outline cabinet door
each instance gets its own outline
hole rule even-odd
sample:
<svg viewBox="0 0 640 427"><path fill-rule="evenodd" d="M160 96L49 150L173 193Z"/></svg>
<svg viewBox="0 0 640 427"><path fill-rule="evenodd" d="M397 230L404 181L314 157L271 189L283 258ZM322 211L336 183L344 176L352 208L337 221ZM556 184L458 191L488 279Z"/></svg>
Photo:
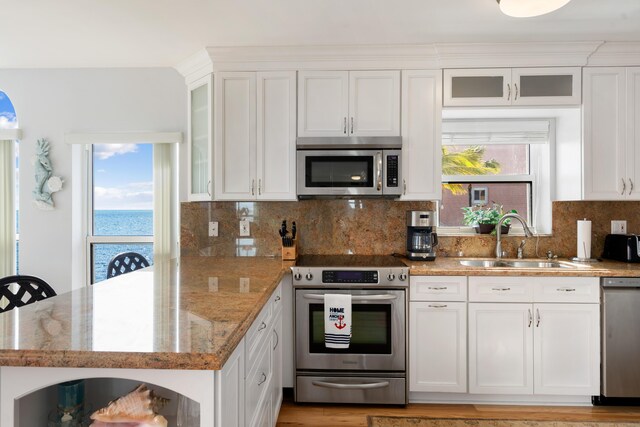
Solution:
<svg viewBox="0 0 640 427"><path fill-rule="evenodd" d="M532 361L533 357L532 304L469 303L469 392L485 394L533 394L533 370Z"/></svg>
<svg viewBox="0 0 640 427"><path fill-rule="evenodd" d="M511 82L511 69L507 68L501 69L444 69L444 106L485 106L510 105L515 94L515 90Z"/></svg>
<svg viewBox="0 0 640 427"><path fill-rule="evenodd" d="M626 132L627 136L627 167L629 183L628 193L628 198L635 200L640 200L640 66L626 69L627 81L627 119L626 124L627 128Z"/></svg>
<svg viewBox="0 0 640 427"><path fill-rule="evenodd" d="M348 134L356 136L400 136L400 71L350 71L349 76L349 127Z"/></svg>
<svg viewBox="0 0 640 427"><path fill-rule="evenodd" d="M599 375L600 361L599 304L534 304L534 389L536 394L561 395L596 395L600 393Z"/></svg>
<svg viewBox="0 0 640 427"><path fill-rule="evenodd" d="M574 105L579 106L581 103L581 67L562 67L560 68L516 68L512 69L512 105Z"/></svg>
<svg viewBox="0 0 640 427"><path fill-rule="evenodd" d="M215 120L216 125L214 146L215 156L215 192L216 200L243 200L254 199L257 193L256 170L256 74L251 72L221 72L216 75Z"/></svg>
<svg viewBox="0 0 640 427"><path fill-rule="evenodd" d="M188 121L189 121L188 138L189 143L188 148L189 165L188 180L188 201L204 201L213 200L211 184L212 179L213 149L213 75L210 75L193 83L189 88Z"/></svg>
<svg viewBox="0 0 640 427"><path fill-rule="evenodd" d="M295 185L296 171L296 78L295 71L286 71L282 72L257 72L257 198L264 200L296 200L296 189Z"/></svg>
<svg viewBox="0 0 640 427"><path fill-rule="evenodd" d="M613 200L624 199L630 187L627 177L625 159L627 155L625 151L626 147L626 76L624 68L606 68L595 67L593 68L584 68L584 105L583 109L584 143L584 184L583 195L585 200Z"/></svg>
<svg viewBox="0 0 640 427"><path fill-rule="evenodd" d="M402 72L402 134L403 138L402 161L403 200L432 200L441 199L441 160L442 156L441 149L442 79L440 70L411 70Z"/></svg>
<svg viewBox="0 0 640 427"><path fill-rule="evenodd" d="M317 136L347 136L348 101L349 94L348 90L349 76L347 71L299 71L298 112L298 136L310 137Z"/></svg>
<svg viewBox="0 0 640 427"><path fill-rule="evenodd" d="M409 339L410 356L409 363L410 383L409 387L410 391L431 392L459 392L463 393L467 391L466 358L467 351L466 346L466 303L458 302L410 302Z"/></svg>
<svg viewBox="0 0 640 427"><path fill-rule="evenodd" d="M276 425L277 420L283 397L283 358L282 331L283 327L282 316L282 311L280 311L275 320L273 326L273 333L271 343L271 347L273 352L272 361L273 364L272 371L271 389L273 422L271 425Z"/></svg>
<svg viewBox="0 0 640 427"><path fill-rule="evenodd" d="M216 401L216 407L224 410L215 410L216 427L243 427L245 424L245 363L244 340L242 340L224 365L220 372L219 379L216 383L215 397Z"/></svg>

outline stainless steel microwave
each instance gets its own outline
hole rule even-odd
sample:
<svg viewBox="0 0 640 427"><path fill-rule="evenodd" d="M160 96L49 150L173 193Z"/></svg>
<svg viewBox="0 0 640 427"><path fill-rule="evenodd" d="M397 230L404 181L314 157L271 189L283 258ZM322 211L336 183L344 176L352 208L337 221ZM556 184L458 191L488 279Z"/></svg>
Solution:
<svg viewBox="0 0 640 427"><path fill-rule="evenodd" d="M399 197L402 193L401 138L299 138L297 146L297 193L299 198L368 196Z"/></svg>

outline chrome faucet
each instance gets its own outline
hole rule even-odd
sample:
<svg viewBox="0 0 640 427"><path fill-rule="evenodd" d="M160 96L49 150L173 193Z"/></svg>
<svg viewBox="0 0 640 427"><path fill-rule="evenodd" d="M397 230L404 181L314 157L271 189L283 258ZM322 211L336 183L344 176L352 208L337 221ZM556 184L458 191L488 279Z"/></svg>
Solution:
<svg viewBox="0 0 640 427"><path fill-rule="evenodd" d="M501 232L501 227L504 221L510 218L519 220L518 221L522 224L526 237L533 237L533 234L526 223L526 221L519 215L515 213L508 213L503 216L499 220L495 227L496 231L497 240L496 247L496 258L502 258Z"/></svg>

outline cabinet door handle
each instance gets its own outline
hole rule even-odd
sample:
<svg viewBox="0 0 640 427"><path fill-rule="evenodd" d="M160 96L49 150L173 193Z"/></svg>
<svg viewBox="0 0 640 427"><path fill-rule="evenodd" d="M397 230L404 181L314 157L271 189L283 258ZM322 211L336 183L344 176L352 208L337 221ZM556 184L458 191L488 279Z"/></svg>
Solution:
<svg viewBox="0 0 640 427"><path fill-rule="evenodd" d="M278 294L274 300L275 302L276 300L276 302L281 300L281 298Z"/></svg>
<svg viewBox="0 0 640 427"><path fill-rule="evenodd" d="M258 329L258 331L261 331L263 330L268 326L264 323L266 322L261 322L261 324Z"/></svg>
<svg viewBox="0 0 640 427"><path fill-rule="evenodd" d="M631 178L629 178L630 183L630 187L629 194L630 196L634 188L634 186L633 182Z"/></svg>
<svg viewBox="0 0 640 427"><path fill-rule="evenodd" d="M428 289L433 290L445 290L449 288L446 286L429 286Z"/></svg>
<svg viewBox="0 0 640 427"><path fill-rule="evenodd" d="M508 94L507 99L509 102L511 95L511 88L510 84L507 84Z"/></svg>
<svg viewBox="0 0 640 427"><path fill-rule="evenodd" d="M279 336L276 330L272 331L274 332L276 338L276 342L273 348L274 351L278 346L279 342Z"/></svg>
<svg viewBox="0 0 640 427"><path fill-rule="evenodd" d="M518 87L516 83L514 83L515 92L514 101L516 101L518 97Z"/></svg>
<svg viewBox="0 0 640 427"><path fill-rule="evenodd" d="M352 116L350 119L350 133L353 134L354 132L354 119Z"/></svg>
<svg viewBox="0 0 640 427"><path fill-rule="evenodd" d="M347 117L344 117L343 122L343 132L346 136L347 132Z"/></svg>
<svg viewBox="0 0 640 427"><path fill-rule="evenodd" d="M427 307L434 308L445 308L449 305L443 304L431 304Z"/></svg>
<svg viewBox="0 0 640 427"><path fill-rule="evenodd" d="M497 291L509 291L512 289L509 287L495 287L493 288L492 289L492 290Z"/></svg>
<svg viewBox="0 0 640 427"><path fill-rule="evenodd" d="M541 319L539 311L539 309L536 309L536 327L539 327Z"/></svg>
<svg viewBox="0 0 640 427"><path fill-rule="evenodd" d="M209 180L207 184L207 192L210 197L211 195L211 190L210 192L211 184L211 180Z"/></svg>
<svg viewBox="0 0 640 427"><path fill-rule="evenodd" d="M533 319L532 313L530 308L529 310L528 308L528 327L531 327Z"/></svg>
<svg viewBox="0 0 640 427"><path fill-rule="evenodd" d="M257 384L259 386L266 382L267 377L265 373L263 371L261 374L261 377Z"/></svg>
<svg viewBox="0 0 640 427"><path fill-rule="evenodd" d="M261 195L261 179L259 179L258 182L258 195Z"/></svg>
<svg viewBox="0 0 640 427"><path fill-rule="evenodd" d="M574 288L557 288L557 291L564 292L574 292L577 290Z"/></svg>
<svg viewBox="0 0 640 427"><path fill-rule="evenodd" d="M626 183L624 179L625 178L621 178L623 184L623 188L621 194L621 195L625 195L624 194L626 190Z"/></svg>
<svg viewBox="0 0 640 427"><path fill-rule="evenodd" d="M407 180L403 179L403 195L406 195L407 188L406 181Z"/></svg>

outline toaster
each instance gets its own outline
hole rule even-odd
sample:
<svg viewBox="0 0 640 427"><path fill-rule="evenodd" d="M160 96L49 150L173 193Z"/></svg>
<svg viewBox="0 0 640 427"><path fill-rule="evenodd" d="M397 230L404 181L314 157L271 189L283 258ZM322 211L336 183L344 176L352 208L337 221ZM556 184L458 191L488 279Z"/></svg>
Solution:
<svg viewBox="0 0 640 427"><path fill-rule="evenodd" d="M601 258L603 258L627 262L632 262L636 263L640 262L640 235L628 234L608 234L605 239L604 250Z"/></svg>

